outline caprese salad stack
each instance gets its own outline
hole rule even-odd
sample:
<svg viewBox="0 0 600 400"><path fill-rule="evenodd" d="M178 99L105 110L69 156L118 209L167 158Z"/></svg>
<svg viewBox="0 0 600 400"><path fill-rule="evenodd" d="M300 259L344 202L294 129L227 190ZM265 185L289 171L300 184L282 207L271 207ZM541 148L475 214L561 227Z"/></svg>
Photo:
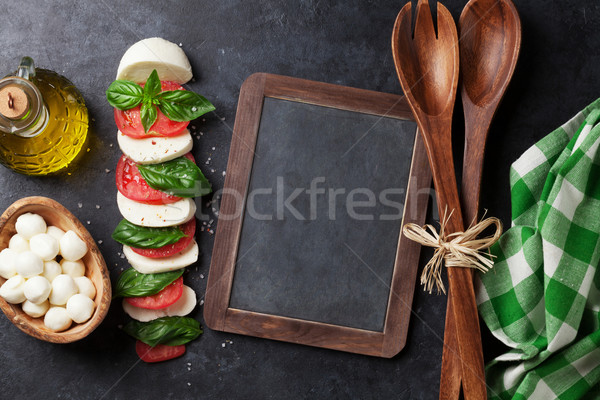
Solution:
<svg viewBox="0 0 600 400"><path fill-rule="evenodd" d="M123 329L137 340L136 350L141 359L148 362L162 361L182 355L185 351L185 344L202 333L198 321L185 317L197 305L194 290L183 284L183 269L197 261L199 250L194 238L196 227L194 198L210 193L211 187L190 153L193 143L188 127L189 122L214 109L213 105L203 97L182 87L192 76L189 61L179 46L160 38L143 39L129 48L122 58L115 81L110 85L106 93L108 102L115 108L114 113L118 131L118 143L123 154L116 167L117 203L123 218L111 236L123 245L123 253L132 267L122 273L115 289L114 297L123 297L123 309L133 320Z"/></svg>

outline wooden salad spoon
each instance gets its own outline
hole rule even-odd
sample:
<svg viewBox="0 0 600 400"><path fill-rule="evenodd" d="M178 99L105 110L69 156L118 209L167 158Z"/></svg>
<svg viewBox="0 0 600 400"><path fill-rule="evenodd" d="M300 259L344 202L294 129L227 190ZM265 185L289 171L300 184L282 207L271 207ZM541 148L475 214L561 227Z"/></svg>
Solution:
<svg viewBox="0 0 600 400"><path fill-rule="evenodd" d="M461 94L465 118L465 141L461 189L461 203L465 221L473 223L478 218L480 191L485 147L489 126L514 72L520 49L521 37L521 25L517 10L511 0L470 0L462 11L459 21L460 45ZM460 392L461 375L457 351L456 330L453 314L452 303L448 301L441 375L440 399L458 399Z"/></svg>
<svg viewBox="0 0 600 400"><path fill-rule="evenodd" d="M396 70L404 93L412 110L425 143L436 189L440 216L444 216L446 211L453 213L446 226L446 234L463 231L463 223L453 163L451 136L451 126L454 103L459 76L459 53L456 26L450 13L441 3L437 2L437 36L427 0L418 0L414 36L411 26L412 5L408 2L397 15L392 36L392 49ZM483 365L483 357L475 296L470 272L464 268L447 268L450 289L449 300L453 306L465 398L479 400L487 398Z"/></svg>

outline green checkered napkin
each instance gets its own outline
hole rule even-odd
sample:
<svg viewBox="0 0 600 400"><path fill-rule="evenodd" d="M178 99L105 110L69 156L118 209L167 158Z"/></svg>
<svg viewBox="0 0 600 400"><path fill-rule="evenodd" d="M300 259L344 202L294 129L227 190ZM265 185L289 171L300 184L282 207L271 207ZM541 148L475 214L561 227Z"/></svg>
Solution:
<svg viewBox="0 0 600 400"><path fill-rule="evenodd" d="M480 314L492 333L513 350L498 357L486 367L489 399L600 399L600 274L597 270L600 259L600 99L594 102L562 127L557 129L528 150L513 164L510 173L512 208L512 226L490 250L496 257L494 268L486 274L479 274L476 288Z"/></svg>

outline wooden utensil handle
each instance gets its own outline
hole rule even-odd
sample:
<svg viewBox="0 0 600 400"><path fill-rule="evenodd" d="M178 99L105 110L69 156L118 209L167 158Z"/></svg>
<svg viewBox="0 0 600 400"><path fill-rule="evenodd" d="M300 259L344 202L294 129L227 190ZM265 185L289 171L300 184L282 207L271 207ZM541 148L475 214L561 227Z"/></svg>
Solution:
<svg viewBox="0 0 600 400"><path fill-rule="evenodd" d="M469 112L470 118L465 118L465 141L463 161L462 177L460 197L465 223L470 224L478 217L483 165L487 133L489 129L493 115L489 110L480 108L473 104L467 99L463 99L463 108Z"/></svg>
<svg viewBox="0 0 600 400"><path fill-rule="evenodd" d="M487 133L491 122L491 115L480 115L485 113L472 103L463 94L463 106L465 113L474 117L465 119L465 143L462 176L462 182L460 196L464 220L468 225L476 222L478 216L484 154ZM459 358L459 351L452 302L448 301L447 305L440 385L440 400L458 399L460 394L461 378L461 368Z"/></svg>
<svg viewBox="0 0 600 400"><path fill-rule="evenodd" d="M470 271L464 268L447 268L449 284L449 296L448 300L452 305L458 347L459 361L462 369L463 391L466 400L480 400L486 398L486 391L481 340L474 289ZM443 130L451 128L447 121L432 120L420 129L428 129L430 142L425 141L432 170L440 218L444 218L445 214L452 212L452 216L447 222L445 229L446 234L463 231L464 228L452 157L450 135Z"/></svg>

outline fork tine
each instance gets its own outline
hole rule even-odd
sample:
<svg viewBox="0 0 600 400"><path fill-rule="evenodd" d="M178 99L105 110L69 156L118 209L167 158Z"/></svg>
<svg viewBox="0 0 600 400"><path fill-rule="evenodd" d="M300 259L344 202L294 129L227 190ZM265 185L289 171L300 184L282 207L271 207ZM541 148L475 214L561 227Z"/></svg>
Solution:
<svg viewBox="0 0 600 400"><path fill-rule="evenodd" d="M437 22L437 26L438 34L444 34L456 36L458 40L456 25L452 16L448 9L439 1L437 4L437 16L438 14Z"/></svg>
<svg viewBox="0 0 600 400"><path fill-rule="evenodd" d="M412 14L412 6L411 2L407 2L399 12L395 21L394 28L392 34L392 49L399 48L407 47L406 38L412 38L412 31L413 33L412 23L413 19Z"/></svg>
<svg viewBox="0 0 600 400"><path fill-rule="evenodd" d="M421 38L422 39L434 39L437 37L434 25L431 11L429 5L428 0L419 0L417 5L416 18L414 30L414 35L415 39Z"/></svg>

